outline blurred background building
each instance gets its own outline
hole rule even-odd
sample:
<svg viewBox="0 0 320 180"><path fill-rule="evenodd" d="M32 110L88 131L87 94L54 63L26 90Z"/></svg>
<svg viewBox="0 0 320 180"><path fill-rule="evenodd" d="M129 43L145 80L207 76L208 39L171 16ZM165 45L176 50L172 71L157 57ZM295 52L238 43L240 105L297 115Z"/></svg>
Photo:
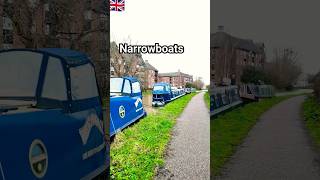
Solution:
<svg viewBox="0 0 320 180"><path fill-rule="evenodd" d="M106 92L106 86L108 72L109 42L109 10L107 0L70 0L66 1L62 0L0 0L0 30L0 49L19 48L68 48L84 52L89 55L96 67L97 79L102 92ZM106 93L102 93L105 98Z"/></svg>
<svg viewBox="0 0 320 180"><path fill-rule="evenodd" d="M264 44L255 42L249 39L242 39L231 35L225 32L223 26L219 26L217 32L211 35L210 55L211 71L211 85L226 85L235 84L239 85L241 81L241 76L245 67L251 66L258 68L263 68L266 60L265 49Z"/></svg>
<svg viewBox="0 0 320 180"><path fill-rule="evenodd" d="M169 83L173 86L178 87L185 87L187 83L192 83L193 81L193 76L191 75L180 72L180 70L177 71L179 72L163 73L159 73L159 82L164 82Z"/></svg>

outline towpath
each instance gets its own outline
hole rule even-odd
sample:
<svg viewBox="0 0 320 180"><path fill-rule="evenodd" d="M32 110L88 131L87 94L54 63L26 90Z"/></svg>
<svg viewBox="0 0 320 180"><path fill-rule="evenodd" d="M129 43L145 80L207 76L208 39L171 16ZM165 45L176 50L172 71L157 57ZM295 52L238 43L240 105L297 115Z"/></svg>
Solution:
<svg viewBox="0 0 320 180"><path fill-rule="evenodd" d="M171 141L167 150L167 154L164 168L160 169L155 179L210 179L210 122L209 111L205 104L204 99L204 92L201 92L193 97L184 110L181 116L177 119L177 123L174 128L173 132L173 136Z"/></svg>
<svg viewBox="0 0 320 180"><path fill-rule="evenodd" d="M222 177L218 177L217 179L238 180L282 180L286 179L295 180L320 180L319 171L320 173L317 154L314 152L305 129L304 129L301 111L301 106L305 96L297 96L289 99L275 106L262 115L261 119L257 123L250 132L248 136L227 165Z"/></svg>

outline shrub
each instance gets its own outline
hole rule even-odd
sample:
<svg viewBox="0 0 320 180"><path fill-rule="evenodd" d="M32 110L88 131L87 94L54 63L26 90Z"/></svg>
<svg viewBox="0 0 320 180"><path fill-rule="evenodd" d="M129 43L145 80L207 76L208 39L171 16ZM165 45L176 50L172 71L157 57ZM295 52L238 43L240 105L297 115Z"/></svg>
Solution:
<svg viewBox="0 0 320 180"><path fill-rule="evenodd" d="M320 72L314 77L313 84L314 93L318 101L320 102Z"/></svg>

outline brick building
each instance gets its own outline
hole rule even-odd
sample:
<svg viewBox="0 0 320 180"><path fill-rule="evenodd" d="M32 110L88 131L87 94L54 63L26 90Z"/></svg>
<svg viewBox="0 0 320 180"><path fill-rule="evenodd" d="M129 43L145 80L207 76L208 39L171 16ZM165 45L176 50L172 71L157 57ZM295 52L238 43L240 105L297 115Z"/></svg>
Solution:
<svg viewBox="0 0 320 180"><path fill-rule="evenodd" d="M158 82L158 70L147 61L149 60L145 60L145 67L144 69L145 73L145 77L146 81L144 83L144 87L147 89L152 89L154 84L154 83Z"/></svg>
<svg viewBox="0 0 320 180"><path fill-rule="evenodd" d="M178 72L166 73L159 73L158 78L159 76L159 82L164 82L169 83L173 86L178 87L185 87L186 85L186 83L192 83L193 81L193 76L192 76L188 74L183 73L179 71Z"/></svg>
<svg viewBox="0 0 320 180"><path fill-rule="evenodd" d="M264 43L256 43L251 40L234 37L220 29L221 30L211 35L210 59L211 67L211 85L223 85L234 84L239 85L241 82L241 76L245 67L252 66L258 68L263 68L265 63L265 58Z"/></svg>
<svg viewBox="0 0 320 180"><path fill-rule="evenodd" d="M34 8L27 7L17 3L13 0L0 0L0 31L0 49L19 48L37 48L52 47L67 48L81 51L87 53L90 57L95 65L96 69L97 77L101 91L106 92L107 72L108 65L107 61L109 54L109 18L108 9L106 1L100 0L83 0L78 3L73 3L73 1L57 1L51 0L39 1L29 1ZM58 8L66 9L62 16L64 17L57 18ZM18 11L20 14L16 14ZM107 93L102 93L104 95Z"/></svg>

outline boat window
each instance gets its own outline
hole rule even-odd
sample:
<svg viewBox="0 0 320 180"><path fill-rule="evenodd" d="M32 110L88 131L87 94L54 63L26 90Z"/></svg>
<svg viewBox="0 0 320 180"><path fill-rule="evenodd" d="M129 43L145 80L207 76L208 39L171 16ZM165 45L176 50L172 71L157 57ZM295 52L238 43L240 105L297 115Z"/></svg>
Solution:
<svg viewBox="0 0 320 180"><path fill-rule="evenodd" d="M131 94L131 88L129 80L126 79L124 83L123 92L125 94Z"/></svg>
<svg viewBox="0 0 320 180"><path fill-rule="evenodd" d="M5 52L0 53L0 97L35 97L41 66L42 60L43 55L42 54L29 51L11 51Z"/></svg>
<svg viewBox="0 0 320 180"><path fill-rule="evenodd" d="M121 93L122 89L123 82L123 78L111 78L110 81L110 93Z"/></svg>
<svg viewBox="0 0 320 180"><path fill-rule="evenodd" d="M140 93L141 92L140 83L138 82L136 82L132 84L132 89L133 93Z"/></svg>
<svg viewBox="0 0 320 180"><path fill-rule="evenodd" d="M154 86L153 90L156 91L163 91L164 90L164 86Z"/></svg>
<svg viewBox="0 0 320 180"><path fill-rule="evenodd" d="M45 77L43 88L42 97L51 99L62 100L67 100L67 94L65 76L61 62L58 58L50 57L48 61L48 64Z"/></svg>
<svg viewBox="0 0 320 180"><path fill-rule="evenodd" d="M71 85L72 100L77 100L86 99L99 96L96 82L95 73L93 68L91 64L86 64L84 65L79 66L71 68L70 67Z"/></svg>

